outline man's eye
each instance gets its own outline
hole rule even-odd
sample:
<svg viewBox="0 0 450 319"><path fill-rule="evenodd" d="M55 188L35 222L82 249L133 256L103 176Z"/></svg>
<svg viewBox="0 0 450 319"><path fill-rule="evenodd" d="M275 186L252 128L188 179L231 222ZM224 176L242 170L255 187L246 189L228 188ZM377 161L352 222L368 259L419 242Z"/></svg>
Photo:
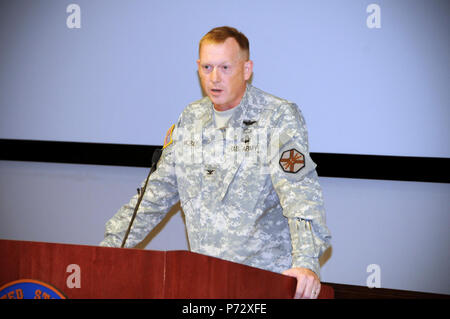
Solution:
<svg viewBox="0 0 450 319"><path fill-rule="evenodd" d="M222 72L226 74L230 74L231 70L232 72L232 67L229 65L225 65L221 66L221 68Z"/></svg>
<svg viewBox="0 0 450 319"><path fill-rule="evenodd" d="M203 72L208 73L212 71L212 69L211 65L203 65L202 68Z"/></svg>

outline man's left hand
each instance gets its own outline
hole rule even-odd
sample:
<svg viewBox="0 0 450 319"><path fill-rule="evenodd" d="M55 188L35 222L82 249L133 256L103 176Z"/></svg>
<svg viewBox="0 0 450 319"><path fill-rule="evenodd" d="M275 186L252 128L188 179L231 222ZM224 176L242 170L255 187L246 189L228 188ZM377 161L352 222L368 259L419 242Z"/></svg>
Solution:
<svg viewBox="0 0 450 319"><path fill-rule="evenodd" d="M321 286L320 281L317 275L312 271L308 269L304 268L292 268L283 272L282 274L297 278L297 284L294 299L315 299L319 296Z"/></svg>

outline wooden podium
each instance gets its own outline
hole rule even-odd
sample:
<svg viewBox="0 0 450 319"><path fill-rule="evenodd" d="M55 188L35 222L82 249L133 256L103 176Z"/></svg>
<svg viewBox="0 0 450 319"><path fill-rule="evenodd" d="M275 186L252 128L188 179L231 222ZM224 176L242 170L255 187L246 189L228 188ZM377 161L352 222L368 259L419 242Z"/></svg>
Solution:
<svg viewBox="0 0 450 319"><path fill-rule="evenodd" d="M288 299L293 297L296 285L296 279L276 273L247 266L187 251L156 251L51 243L5 240L0 240L0 287L21 279L37 280L55 288L67 298L102 299L136 298L157 299L165 298L175 299ZM319 299L334 298L333 287L322 284Z"/></svg>

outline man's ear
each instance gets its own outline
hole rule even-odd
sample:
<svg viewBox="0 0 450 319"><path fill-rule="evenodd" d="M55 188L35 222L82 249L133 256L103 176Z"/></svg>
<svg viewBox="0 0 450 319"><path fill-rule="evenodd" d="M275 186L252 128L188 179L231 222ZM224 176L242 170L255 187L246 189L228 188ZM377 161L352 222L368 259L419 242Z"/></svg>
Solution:
<svg viewBox="0 0 450 319"><path fill-rule="evenodd" d="M253 61L249 60L244 63L244 76L246 81L249 80L252 74L253 70Z"/></svg>

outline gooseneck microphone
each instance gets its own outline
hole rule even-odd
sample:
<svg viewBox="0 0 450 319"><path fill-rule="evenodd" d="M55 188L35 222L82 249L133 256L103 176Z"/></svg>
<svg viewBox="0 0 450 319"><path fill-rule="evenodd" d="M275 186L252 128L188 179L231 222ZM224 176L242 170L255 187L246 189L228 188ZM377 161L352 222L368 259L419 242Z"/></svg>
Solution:
<svg viewBox="0 0 450 319"><path fill-rule="evenodd" d="M138 193L139 195L138 200L136 205L131 219L129 225L122 242L121 247L122 248L124 247L129 234L136 215L141 202L147 187L148 182L151 174L156 170L157 166L157 164L160 158L162 153L162 149L157 149L153 151L152 162L152 166L150 171L145 182L144 187L140 188L138 188Z"/></svg>

